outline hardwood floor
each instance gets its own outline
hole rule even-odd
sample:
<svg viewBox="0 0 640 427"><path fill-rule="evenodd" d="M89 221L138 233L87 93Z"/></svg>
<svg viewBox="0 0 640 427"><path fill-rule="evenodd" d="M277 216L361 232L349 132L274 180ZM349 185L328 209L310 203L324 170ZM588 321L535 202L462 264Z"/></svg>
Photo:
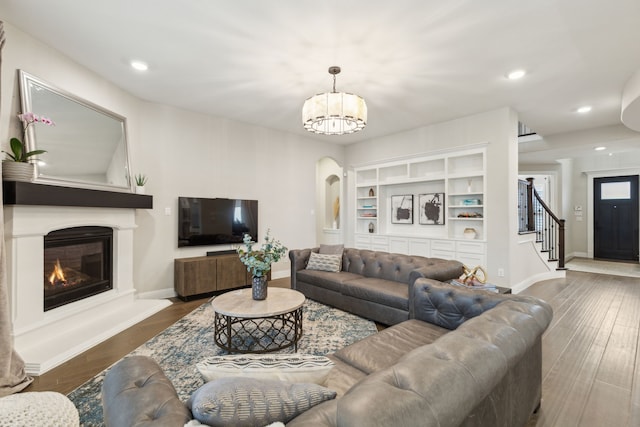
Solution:
<svg viewBox="0 0 640 427"><path fill-rule="evenodd" d="M66 362L38 377L34 377L34 382L23 391L56 391L67 394L102 371L139 346L205 302L207 298L186 302L176 299L170 299L175 303L152 316Z"/></svg>
<svg viewBox="0 0 640 427"><path fill-rule="evenodd" d="M185 302L177 298L171 299L173 304L152 316L66 362L38 377L34 377L34 382L23 391L55 391L67 394L111 365L207 301L208 297L201 299ZM288 278L269 281L269 287L290 287L290 282Z"/></svg>
<svg viewBox="0 0 640 427"><path fill-rule="evenodd" d="M593 427L600 426L640 426L640 361L638 357L640 321L640 278L568 271L567 278L536 283L521 293L538 297L548 301L554 309L554 317L550 326L543 336L543 359L542 406L538 414L530 420L528 427L565 426Z"/></svg>
<svg viewBox="0 0 640 427"><path fill-rule="evenodd" d="M526 289L522 294L536 296L549 302L554 310L554 319L543 337L543 398L541 410L530 421L526 427L574 426L587 427L614 426L640 426L640 359L639 355L640 311L640 278L627 277L569 271L566 278L539 282ZM186 303L178 300L170 307L38 378L26 391L51 390L68 393L207 300L203 299ZM288 278L270 282L270 286L289 286Z"/></svg>

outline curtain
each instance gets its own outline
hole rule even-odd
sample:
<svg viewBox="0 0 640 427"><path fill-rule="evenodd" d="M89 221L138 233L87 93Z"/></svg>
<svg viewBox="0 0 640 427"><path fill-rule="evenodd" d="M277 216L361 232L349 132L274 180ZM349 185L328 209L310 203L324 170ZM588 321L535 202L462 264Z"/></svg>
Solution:
<svg viewBox="0 0 640 427"><path fill-rule="evenodd" d="M13 348L13 341L11 333L11 318L9 313L8 288L6 276L6 261L4 239L4 229L3 206L0 210L0 397L5 396L20 391L29 385L34 380L26 375L23 361ZM3 24L0 20L0 73L2 62L2 50L5 41ZM2 197L2 188L0 185L0 200ZM0 95L1 97L2 91L0 86Z"/></svg>

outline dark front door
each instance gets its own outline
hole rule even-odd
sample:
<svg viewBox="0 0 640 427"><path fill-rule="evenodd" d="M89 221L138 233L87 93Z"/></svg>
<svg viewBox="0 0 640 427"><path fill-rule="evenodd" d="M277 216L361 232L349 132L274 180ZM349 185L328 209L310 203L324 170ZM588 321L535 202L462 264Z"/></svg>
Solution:
<svg viewBox="0 0 640 427"><path fill-rule="evenodd" d="M638 261L639 212L638 207L638 175L630 176L599 178L594 178L594 258Z"/></svg>

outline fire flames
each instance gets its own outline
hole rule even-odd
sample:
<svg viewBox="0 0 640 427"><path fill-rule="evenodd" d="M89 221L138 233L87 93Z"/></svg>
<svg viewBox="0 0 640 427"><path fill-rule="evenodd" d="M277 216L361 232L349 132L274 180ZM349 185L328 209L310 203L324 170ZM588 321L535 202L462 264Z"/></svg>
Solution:
<svg viewBox="0 0 640 427"><path fill-rule="evenodd" d="M49 281L51 285L63 284L63 285L67 283L67 280L64 274L63 269L60 264L60 263L59 259L57 259L52 272L49 277Z"/></svg>

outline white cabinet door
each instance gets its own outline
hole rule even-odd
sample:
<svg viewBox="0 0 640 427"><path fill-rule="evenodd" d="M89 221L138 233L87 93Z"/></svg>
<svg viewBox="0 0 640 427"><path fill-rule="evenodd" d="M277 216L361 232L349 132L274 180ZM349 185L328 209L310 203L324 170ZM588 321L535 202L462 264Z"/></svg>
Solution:
<svg viewBox="0 0 640 427"><path fill-rule="evenodd" d="M408 239L408 255L414 255L428 257L430 256L430 241L427 239Z"/></svg>
<svg viewBox="0 0 640 427"><path fill-rule="evenodd" d="M389 241L387 237L385 236L379 236L374 235L371 239L371 249L375 251L389 252Z"/></svg>
<svg viewBox="0 0 640 427"><path fill-rule="evenodd" d="M409 254L409 241L407 238L397 237L389 237L389 252L403 254Z"/></svg>
<svg viewBox="0 0 640 427"><path fill-rule="evenodd" d="M356 235L355 238L354 247L357 249L365 249L370 250L371 248L371 236L365 235Z"/></svg>

